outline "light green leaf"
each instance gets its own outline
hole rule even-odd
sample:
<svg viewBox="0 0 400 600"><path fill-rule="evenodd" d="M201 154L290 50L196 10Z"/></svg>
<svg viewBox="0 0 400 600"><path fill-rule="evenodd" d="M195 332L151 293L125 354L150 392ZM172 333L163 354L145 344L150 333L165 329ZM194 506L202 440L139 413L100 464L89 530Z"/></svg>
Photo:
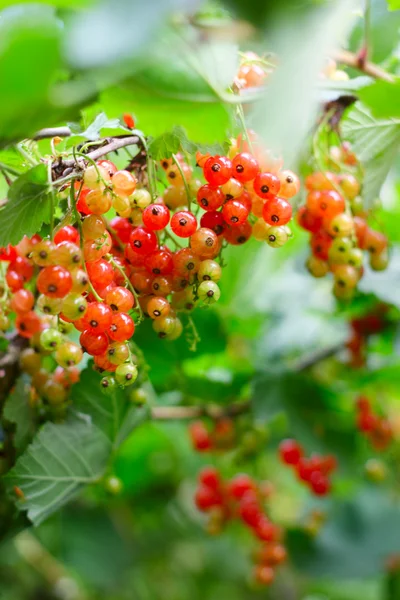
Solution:
<svg viewBox="0 0 400 600"><path fill-rule="evenodd" d="M67 502L79 492L83 486L97 481L102 477L111 449L111 443L103 433L94 425L89 422L75 419L62 424L46 423L40 431L32 443L18 460L15 466L9 473L6 478L8 489L18 486L24 494L24 498L19 505L20 510L26 510L30 520L37 525Z"/></svg>
<svg viewBox="0 0 400 600"><path fill-rule="evenodd" d="M366 206L370 206L380 193L380 189L385 180L400 146L400 120L388 119L375 119L367 108L358 102L348 110L342 124L343 137L352 142L354 149L365 169L365 175L362 195Z"/></svg>
<svg viewBox="0 0 400 600"><path fill-rule="evenodd" d="M387 0L389 10L400 10L400 0Z"/></svg>
<svg viewBox="0 0 400 600"><path fill-rule="evenodd" d="M149 146L149 152L155 160L160 160L164 158L169 158L178 152L183 151L193 155L198 151L203 153L218 154L222 154L224 151L224 147L219 144L200 144L190 141L184 128L180 126L175 126L171 131L157 137L158 138L153 139Z"/></svg>
<svg viewBox="0 0 400 600"><path fill-rule="evenodd" d="M373 115L378 118L400 118L400 82L392 83L383 80L379 80L368 86L364 87L358 91L358 95L361 101L368 107L369 107Z"/></svg>
<svg viewBox="0 0 400 600"><path fill-rule="evenodd" d="M86 129L81 135L89 140L96 140L100 138L102 129L121 129L121 124L118 118L108 119L106 114L102 111L95 119Z"/></svg>
<svg viewBox="0 0 400 600"><path fill-rule="evenodd" d="M14 424L16 428L14 436L14 444L17 450L22 450L26 445L32 436L34 431L34 414L29 404L29 387L23 377L19 378L15 387L4 405L3 414L4 419Z"/></svg>
<svg viewBox="0 0 400 600"><path fill-rule="evenodd" d="M41 164L34 167L16 179L9 189L8 196L8 201L5 206L0 212L0 219L1 223L0 234L0 245L5 245L9 243L14 244L18 243L24 235L30 236L38 232L44 223L49 223L51 218L50 211L51 206L47 176L47 170L45 164Z"/></svg>

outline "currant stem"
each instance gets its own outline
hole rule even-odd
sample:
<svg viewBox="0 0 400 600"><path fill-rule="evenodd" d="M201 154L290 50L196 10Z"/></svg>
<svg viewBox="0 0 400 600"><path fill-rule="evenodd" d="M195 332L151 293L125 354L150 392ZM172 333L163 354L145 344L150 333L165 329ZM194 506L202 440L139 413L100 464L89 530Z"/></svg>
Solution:
<svg viewBox="0 0 400 600"><path fill-rule="evenodd" d="M54 237L54 222L55 200L55 196L52 178L52 162L50 159L47 163L47 169L48 181L50 192L50 235L52 241Z"/></svg>
<svg viewBox="0 0 400 600"><path fill-rule="evenodd" d="M376 79L380 79L391 83L395 82L395 77L379 66L366 60L364 64L361 64L356 54L353 53L346 50L338 50L331 54L332 58L337 62L356 69Z"/></svg>
<svg viewBox="0 0 400 600"><path fill-rule="evenodd" d="M251 407L250 402L238 402L225 407L217 406L156 406L151 408L151 415L154 420L181 420L197 418L205 416L215 419L219 419L225 416L233 417L238 416L249 411Z"/></svg>
<svg viewBox="0 0 400 600"><path fill-rule="evenodd" d="M138 311L139 315L139 322L141 322L144 318L143 310L139 302L139 299L137 293L129 279L125 271L114 259L111 254L107 254L107 258L112 265L121 273L129 289L133 295L135 299L136 304L134 308Z"/></svg>
<svg viewBox="0 0 400 600"><path fill-rule="evenodd" d="M178 159L176 155L172 153L172 158L174 163L178 169L182 178L187 198L188 204L188 209L190 212L191 208L191 195L189 187Z"/></svg>
<svg viewBox="0 0 400 600"><path fill-rule="evenodd" d="M91 283L87 270L86 265L84 258L84 242L81 218L77 209L76 204L76 200L74 191L74 187L71 183L70 196L71 204L76 220L77 225L79 232L80 246L82 254L82 263L83 269L88 277L89 287L91 292L98 302L103 302L103 300L96 291ZM79 188L77 196L79 200L80 193L83 186L83 182Z"/></svg>

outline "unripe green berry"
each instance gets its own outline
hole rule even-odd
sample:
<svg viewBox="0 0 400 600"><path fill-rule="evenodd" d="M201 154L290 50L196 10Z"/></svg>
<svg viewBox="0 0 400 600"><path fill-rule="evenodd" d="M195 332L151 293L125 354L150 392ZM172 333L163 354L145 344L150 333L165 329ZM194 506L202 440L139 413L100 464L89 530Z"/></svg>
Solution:
<svg viewBox="0 0 400 600"><path fill-rule="evenodd" d="M61 332L53 328L49 328L44 330L41 334L40 338L40 342L45 350L53 351L57 350L64 341L64 337Z"/></svg>
<svg viewBox="0 0 400 600"><path fill-rule="evenodd" d="M218 301L220 297L221 293L219 287L215 282L210 280L211 281L204 281L198 286L197 293L200 301L201 301L205 304L212 304Z"/></svg>
<svg viewBox="0 0 400 600"><path fill-rule="evenodd" d="M125 363L118 366L115 372L115 376L116 382L120 385L124 386L133 384L137 378L138 374L137 368L134 364L130 363Z"/></svg>

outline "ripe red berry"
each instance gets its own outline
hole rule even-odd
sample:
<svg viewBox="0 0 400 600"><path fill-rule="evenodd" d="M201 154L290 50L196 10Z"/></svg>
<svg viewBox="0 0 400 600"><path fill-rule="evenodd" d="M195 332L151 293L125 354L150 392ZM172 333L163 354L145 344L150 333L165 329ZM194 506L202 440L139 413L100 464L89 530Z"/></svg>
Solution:
<svg viewBox="0 0 400 600"><path fill-rule="evenodd" d="M104 288L112 282L114 278L114 269L110 263L103 259L99 259L99 260L91 262L86 263L86 268L91 282L95 288Z"/></svg>
<svg viewBox="0 0 400 600"><path fill-rule="evenodd" d="M253 180L257 175L260 169L257 161L250 153L244 152L235 156L232 162L233 172L233 176L239 181L243 183Z"/></svg>
<svg viewBox="0 0 400 600"><path fill-rule="evenodd" d="M84 318L86 325L87 330L95 333L99 332L103 332L107 331L111 324L113 316L112 310L108 305L101 302L91 302L88 306Z"/></svg>
<svg viewBox="0 0 400 600"><path fill-rule="evenodd" d="M15 325L18 331L19 335L26 338L30 338L36 333L40 331L42 325L40 317L33 311L29 311L18 315L16 320Z"/></svg>
<svg viewBox="0 0 400 600"><path fill-rule="evenodd" d="M300 444L296 440L288 439L282 441L279 447L279 452L281 460L286 464L291 465L297 465L303 455L303 450Z"/></svg>
<svg viewBox="0 0 400 600"><path fill-rule="evenodd" d="M222 156L216 156L214 157L210 157L205 163L203 169L204 177L211 185L216 186L222 185L228 181L232 176L232 164L229 158Z"/></svg>
<svg viewBox="0 0 400 600"><path fill-rule="evenodd" d="M247 219L249 211L245 205L238 200L233 199L226 202L222 209L222 214L225 222L232 226L239 226L244 223Z"/></svg>
<svg viewBox="0 0 400 600"><path fill-rule="evenodd" d="M325 475L318 471L312 472L309 480L312 490L316 495L320 496L324 496L329 493L331 488L330 483L328 479Z"/></svg>
<svg viewBox="0 0 400 600"><path fill-rule="evenodd" d="M251 236L252 232L252 228L251 224L247 221L238 226L228 227L223 235L225 239L229 244L236 245L240 245L248 241Z"/></svg>
<svg viewBox="0 0 400 600"><path fill-rule="evenodd" d="M135 328L134 322L131 317L127 314L123 312L117 312L112 315L111 325L108 328L107 332L111 340L119 342L125 341L131 338L134 332Z"/></svg>
<svg viewBox="0 0 400 600"><path fill-rule="evenodd" d="M12 310L18 313L25 313L31 311L34 305L35 299L33 294L31 291L24 289L20 289L15 292L11 299L10 306Z"/></svg>
<svg viewBox="0 0 400 600"><path fill-rule="evenodd" d="M54 236L54 240L55 244L59 244L59 243L67 241L73 243L77 243L79 239L79 235L78 231L74 227L70 225L66 225L58 230Z"/></svg>
<svg viewBox="0 0 400 600"><path fill-rule="evenodd" d="M134 129L135 125L135 122L131 114L127 113L124 113L123 116L123 120L126 126L130 129Z"/></svg>
<svg viewBox="0 0 400 600"><path fill-rule="evenodd" d="M205 486L209 487L213 489L218 489L221 484L221 480L220 475L218 471L215 467L207 466L202 469L199 474L198 478L200 483Z"/></svg>
<svg viewBox="0 0 400 600"><path fill-rule="evenodd" d="M210 450L212 446L212 442L211 437L206 427L202 421L196 421L191 423L189 427L189 432L192 443L194 448L199 452L206 451Z"/></svg>
<svg viewBox="0 0 400 600"><path fill-rule="evenodd" d="M201 228L205 228L213 230L218 236L222 234L227 229L227 225L221 212L214 211L210 211L203 214L201 218L200 223Z"/></svg>
<svg viewBox="0 0 400 600"><path fill-rule="evenodd" d="M129 243L130 236L133 230L133 226L128 219L117 216L113 218L110 222L111 227L116 233L119 240L125 244Z"/></svg>
<svg viewBox="0 0 400 600"><path fill-rule="evenodd" d="M165 249L159 249L154 251L147 255L144 260L144 265L146 269L150 274L157 275L167 275L171 273L173 269L173 264L172 255L170 251Z"/></svg>
<svg viewBox="0 0 400 600"><path fill-rule="evenodd" d="M38 276L36 285L39 292L47 296L54 298L63 298L71 291L73 282L70 272L63 267L55 265L43 268Z"/></svg>
<svg viewBox="0 0 400 600"><path fill-rule="evenodd" d="M240 500L239 509L239 515L243 522L252 527L256 526L262 514L261 508L256 495L251 491L244 494Z"/></svg>
<svg viewBox="0 0 400 600"><path fill-rule="evenodd" d="M278 194L280 189L280 181L278 177L272 173L265 172L263 173L259 173L254 180L253 186L256 193L259 197L266 199L272 198Z"/></svg>
<svg viewBox="0 0 400 600"><path fill-rule="evenodd" d="M277 197L273 199L268 200L264 205L263 210L263 220L270 225L281 226L287 224L290 220L292 216L292 207L290 203L286 200Z"/></svg>
<svg viewBox="0 0 400 600"><path fill-rule="evenodd" d="M322 191L313 191L308 194L306 205L311 214L313 214L318 217L322 217L327 219L331 219L345 210L345 202L342 196L335 190L326 190Z"/></svg>
<svg viewBox="0 0 400 600"><path fill-rule="evenodd" d="M102 332L96 332L89 330L84 330L81 334L79 339L82 349L89 354L93 356L101 355L105 353L108 347L109 343L106 333Z"/></svg>
<svg viewBox="0 0 400 600"><path fill-rule="evenodd" d="M172 216L171 223L171 228L174 233L178 236L184 238L190 237L197 229L197 222L196 218L194 214L188 211L179 211Z"/></svg>
<svg viewBox="0 0 400 600"><path fill-rule="evenodd" d="M129 243L133 251L137 253L137 254L146 255L153 251L157 248L158 243L156 234L152 231L143 227L136 227L133 231L130 236Z"/></svg>
<svg viewBox="0 0 400 600"><path fill-rule="evenodd" d="M297 213L297 221L300 226L304 229L312 233L317 233L321 229L322 225L322 217L314 215L308 210L306 206L301 206Z"/></svg>
<svg viewBox="0 0 400 600"><path fill-rule="evenodd" d="M200 207L207 211L214 211L221 207L225 201L225 197L222 191L218 187L214 187L208 184L207 184L200 187L197 193L197 200Z"/></svg>
<svg viewBox="0 0 400 600"><path fill-rule="evenodd" d="M164 229L169 222L170 218L170 212L167 206L160 204L151 204L145 208L142 215L143 223L145 227L152 231L156 231Z"/></svg>
<svg viewBox="0 0 400 600"><path fill-rule="evenodd" d="M257 537L262 540L268 542L277 541L280 535L280 531L278 527L274 524L264 515L262 515L254 527L254 531Z"/></svg>
<svg viewBox="0 0 400 600"><path fill-rule="evenodd" d="M202 485L197 490L195 494L195 501L197 508L201 511L206 511L215 506L222 506L222 498L220 494L214 489L208 486Z"/></svg>
<svg viewBox="0 0 400 600"><path fill-rule="evenodd" d="M113 311L127 312L127 311L131 310L134 305L135 301L134 297L131 291L124 287L119 286L112 289L106 294L105 301L110 307Z"/></svg>
<svg viewBox="0 0 400 600"><path fill-rule="evenodd" d="M245 474L237 474L230 482L229 487L229 491L232 497L239 500L243 497L245 493L254 490L255 486L253 480L249 475Z"/></svg>

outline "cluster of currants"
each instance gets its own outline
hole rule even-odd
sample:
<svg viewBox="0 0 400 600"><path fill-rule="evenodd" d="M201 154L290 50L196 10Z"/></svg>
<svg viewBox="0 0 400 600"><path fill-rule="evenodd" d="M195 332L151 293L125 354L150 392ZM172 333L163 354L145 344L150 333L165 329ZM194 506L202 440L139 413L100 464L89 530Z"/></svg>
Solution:
<svg viewBox="0 0 400 600"><path fill-rule="evenodd" d="M251 51L241 53L239 67L234 80L232 88L235 93L243 93L254 88L258 88L265 85L268 77L273 71L275 67L273 63L261 56Z"/></svg>
<svg viewBox="0 0 400 600"><path fill-rule="evenodd" d="M274 578L274 569L286 560L286 548L281 544L282 532L280 528L272 522L266 512L264 504L271 494L272 488L268 482L258 483L247 474L239 474L228 481L224 481L216 467L206 467L199 473L198 480L199 484L195 496L195 502L198 509L209 514L208 531L214 534L219 533L227 522L236 519L240 520L262 544L254 554L255 566L254 573L255 579L259 584L267 585L271 584Z"/></svg>
<svg viewBox="0 0 400 600"><path fill-rule="evenodd" d="M235 442L235 427L232 419L226 417L215 420L213 426L211 432L204 422L200 420L192 422L189 426L189 434L193 449L199 452L221 451L232 448Z"/></svg>
<svg viewBox="0 0 400 600"><path fill-rule="evenodd" d="M304 456L304 452L302 446L295 440L291 439L287 439L282 441L279 447L279 454L282 462L295 468L298 478L309 486L310 490L317 496L324 496L330 493L331 487L329 476L336 470L337 466L336 458L332 455L321 456L317 454L313 454L308 458Z"/></svg>
<svg viewBox="0 0 400 600"><path fill-rule="evenodd" d="M374 413L372 409L370 400L364 396L359 396L356 401L357 419L356 421L358 430L367 436L368 440L376 451L384 451L393 440L393 431L389 420Z"/></svg>
<svg viewBox="0 0 400 600"><path fill-rule="evenodd" d="M308 191L306 202L298 211L297 218L299 225L311 234L310 244L312 253L307 262L307 268L314 277L323 277L331 271L334 281L333 292L338 299L349 299L353 297L357 285L363 274L364 250L370 254L369 264L373 270L384 270L388 262L388 242L386 236L368 226L360 195L361 187L359 181L355 175L349 172L337 173L329 171L318 171L306 177L305 184ZM356 159L347 144L341 147L331 147L330 156L334 164L353 165Z"/></svg>

